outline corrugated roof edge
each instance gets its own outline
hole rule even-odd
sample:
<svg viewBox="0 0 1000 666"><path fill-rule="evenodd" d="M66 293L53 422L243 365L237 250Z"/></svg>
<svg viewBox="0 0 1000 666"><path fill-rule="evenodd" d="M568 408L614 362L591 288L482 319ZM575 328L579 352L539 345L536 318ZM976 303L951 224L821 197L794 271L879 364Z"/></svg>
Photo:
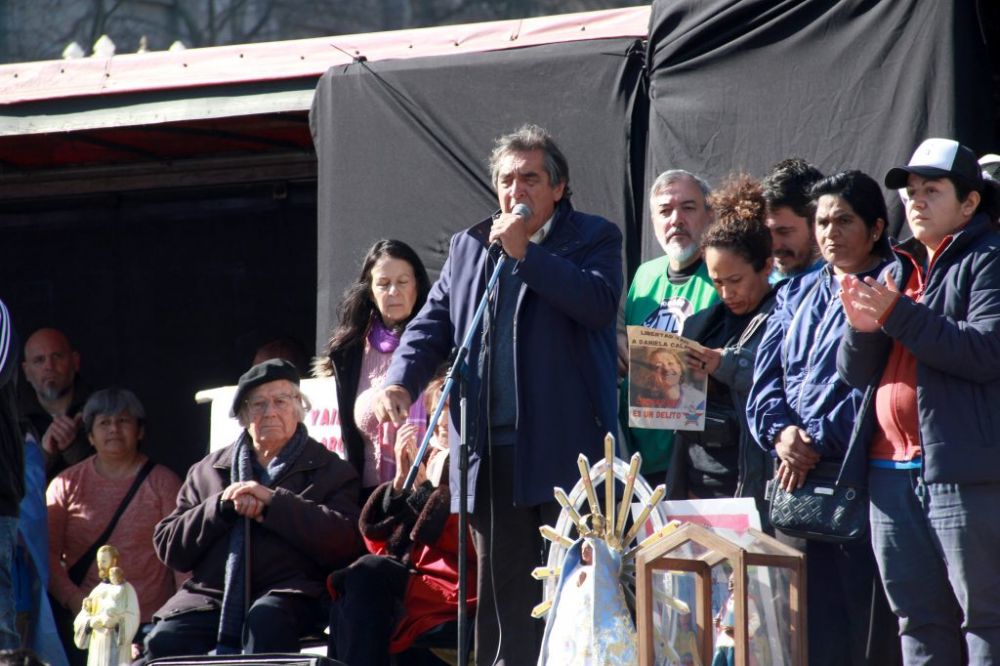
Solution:
<svg viewBox="0 0 1000 666"><path fill-rule="evenodd" d="M106 58L88 58L21 63L0 66L0 105L97 95L200 87L320 76L331 66L349 63L361 55L369 61L491 51L581 40L632 36L642 38L647 36L650 6L642 6L544 17L360 34L138 54L121 54Z"/></svg>

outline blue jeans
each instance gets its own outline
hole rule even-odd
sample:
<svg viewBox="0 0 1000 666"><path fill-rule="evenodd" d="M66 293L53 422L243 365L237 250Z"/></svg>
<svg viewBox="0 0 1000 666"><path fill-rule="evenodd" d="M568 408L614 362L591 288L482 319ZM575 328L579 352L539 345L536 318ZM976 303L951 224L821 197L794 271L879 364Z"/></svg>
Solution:
<svg viewBox="0 0 1000 666"><path fill-rule="evenodd" d="M949 484L924 484L919 470L870 469L869 483L872 542L890 606L899 619L904 663L908 666L930 664L974 664L978 666L1000 663L1000 484L965 485Z"/></svg>
<svg viewBox="0 0 1000 666"><path fill-rule="evenodd" d="M20 638L16 631L15 624L16 613L13 578L12 574L15 548L17 544L17 517L0 517L0 649L15 649L20 647Z"/></svg>

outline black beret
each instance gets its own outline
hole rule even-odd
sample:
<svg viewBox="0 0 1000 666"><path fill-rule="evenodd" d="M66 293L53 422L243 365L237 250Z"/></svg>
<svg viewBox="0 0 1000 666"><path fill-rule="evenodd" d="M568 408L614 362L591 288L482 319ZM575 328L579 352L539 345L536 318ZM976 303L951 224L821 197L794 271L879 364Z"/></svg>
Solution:
<svg viewBox="0 0 1000 666"><path fill-rule="evenodd" d="M300 382L299 373L294 364L282 359L271 359L253 366L240 377L231 409L230 416L235 418L242 403L250 390L256 387L273 381L286 380L291 382L298 386Z"/></svg>

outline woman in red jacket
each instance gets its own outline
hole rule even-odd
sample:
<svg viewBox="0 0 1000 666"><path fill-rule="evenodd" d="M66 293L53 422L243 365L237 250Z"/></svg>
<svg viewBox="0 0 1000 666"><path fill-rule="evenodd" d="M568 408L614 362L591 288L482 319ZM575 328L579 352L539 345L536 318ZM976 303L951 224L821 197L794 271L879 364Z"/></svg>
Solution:
<svg viewBox="0 0 1000 666"><path fill-rule="evenodd" d="M437 424L425 459L421 462L413 489L405 492L403 487L417 448L416 429L404 425L397 438L395 479L376 488L363 509L359 525L370 554L363 556L350 567L332 574L327 583L334 601L331 611L329 655L350 664L389 665L390 655L405 652L418 636L440 625L456 619L458 608L458 533L457 516L450 513L450 493L447 480L448 418L446 408ZM474 611L476 575L472 540L466 535L470 565L467 576L467 589L474 591L468 602L470 612ZM442 392L443 378L431 382L425 393L426 409L430 412Z"/></svg>

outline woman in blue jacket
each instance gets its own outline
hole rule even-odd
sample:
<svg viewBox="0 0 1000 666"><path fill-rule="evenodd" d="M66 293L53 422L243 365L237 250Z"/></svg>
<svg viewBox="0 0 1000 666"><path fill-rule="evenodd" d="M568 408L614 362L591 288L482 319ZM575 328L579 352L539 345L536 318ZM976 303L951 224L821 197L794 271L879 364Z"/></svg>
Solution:
<svg viewBox="0 0 1000 666"><path fill-rule="evenodd" d="M811 196L816 206L815 229L817 243L827 265L817 271L789 279L779 290L775 310L770 318L755 361L754 381L747 404L747 417L757 443L774 455L779 463L774 480L789 489L800 487L809 474L838 477L857 485L864 485L864 458L856 455L849 458L862 464L841 466L859 435L853 428L862 410L862 392L838 379L836 361L839 342L848 327L839 297L840 285L846 276L877 277L891 254L885 231L886 209L880 186L860 171L847 171L825 178L812 187ZM865 539L844 544L806 541L809 660L810 666L865 664L871 615L870 611L875 569L870 543Z"/></svg>
<svg viewBox="0 0 1000 666"><path fill-rule="evenodd" d="M907 166L891 169L884 180L888 188L905 189L906 215L914 240L898 256L898 269L883 284L872 280L846 279L842 297L851 327L840 346L838 365L842 378L857 387L868 387L876 425L869 447L872 542L889 602L898 617L905 664L961 664L964 649L970 665L1000 662L1000 420L993 413L1000 401L1000 240L995 232L999 200L996 184L983 180L972 151L952 140L928 139L920 145Z"/></svg>

